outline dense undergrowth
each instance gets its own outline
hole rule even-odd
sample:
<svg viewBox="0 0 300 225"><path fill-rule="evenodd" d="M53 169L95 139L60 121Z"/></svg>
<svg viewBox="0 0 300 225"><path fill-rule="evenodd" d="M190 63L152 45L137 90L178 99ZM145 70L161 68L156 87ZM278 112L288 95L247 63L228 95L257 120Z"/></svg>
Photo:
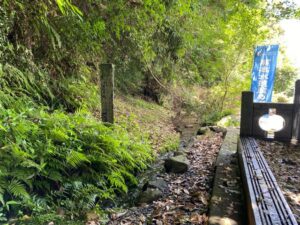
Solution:
<svg viewBox="0 0 300 225"><path fill-rule="evenodd" d="M61 208L67 218L84 218L87 212L97 207L101 208L103 200L112 199L127 192L128 187L137 183L135 175L147 167L147 163L153 159L153 154L145 132L141 133L137 124L132 121L124 120L115 125L105 125L92 115L83 103L79 109L77 100L81 92L76 92L76 96L69 95L71 100L65 100L69 105L55 103L56 94L52 92L50 85L45 82L45 86L36 86L38 77L31 74L24 75L24 73L11 66L5 65L0 71L1 72L0 141L1 150L0 183L1 221L5 221L9 218L21 218L25 216L54 213ZM89 91L80 97L86 102L93 101L98 102ZM70 108L75 110L71 113L65 113ZM62 108L53 108L56 104ZM76 82L83 86L84 82ZM68 87L69 92L72 92L72 88ZM89 101L84 95L89 97ZM48 98L53 95L53 99Z"/></svg>
<svg viewBox="0 0 300 225"><path fill-rule="evenodd" d="M170 125L172 113L160 106L137 98L121 96L116 98L116 124L103 124L99 115L100 106L99 85L97 80L93 81L89 70L85 68L84 76L54 79L49 79L47 72L38 67L29 59L24 62L31 71L26 68L22 70L8 63L0 64L0 153L0 220L2 225L13 221L19 224L46 224L50 221L54 221L58 224L77 224L82 224L89 212L101 213L107 201L113 202L117 198L127 193L128 188L134 187L137 183L136 175L147 167L159 152L172 150L177 148L179 137Z"/></svg>
<svg viewBox="0 0 300 225"><path fill-rule="evenodd" d="M59 224L77 224L82 224L89 212L101 213L107 201L112 202L117 198L127 193L128 188L132 188L137 184L136 175L147 167L158 153L176 149L178 145L179 136L173 129L171 123L172 112L156 104L147 102L141 99L128 96L116 96L116 124L103 124L98 116L100 101L98 83L88 79L88 73L83 77L54 80L47 79L47 73L37 68L36 73L19 69L9 64L0 65L0 83L1 87L0 112L0 158L1 162L0 171L0 224L10 221L19 224L46 224L52 220Z"/></svg>

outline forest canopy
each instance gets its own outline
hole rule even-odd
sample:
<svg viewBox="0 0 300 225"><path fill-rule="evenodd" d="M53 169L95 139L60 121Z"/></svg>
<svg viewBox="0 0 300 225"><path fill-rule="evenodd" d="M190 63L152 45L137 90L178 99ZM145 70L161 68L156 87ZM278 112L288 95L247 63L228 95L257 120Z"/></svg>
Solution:
<svg viewBox="0 0 300 225"><path fill-rule="evenodd" d="M163 86L178 84L196 84L204 87L223 86L230 91L230 87L243 84L249 85L249 72L251 68L253 47L278 33L277 23L279 19L294 16L296 13L294 5L288 1L275 1L271 3L256 0L248 1L205 1L161 0L73 1L68 0L46 1L9 1L5 0L0 8L1 16L1 58L2 64L11 64L23 70L42 70L50 80L90 75L97 79L98 63L108 62L116 64L118 89L133 94L144 94L157 101L164 90ZM34 68L33 64L39 68Z"/></svg>

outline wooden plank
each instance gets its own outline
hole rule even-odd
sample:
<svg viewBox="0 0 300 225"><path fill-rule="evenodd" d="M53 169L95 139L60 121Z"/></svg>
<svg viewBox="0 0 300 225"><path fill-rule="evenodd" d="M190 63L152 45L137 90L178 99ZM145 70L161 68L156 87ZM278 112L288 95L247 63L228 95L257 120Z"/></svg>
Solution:
<svg viewBox="0 0 300 225"><path fill-rule="evenodd" d="M278 110L289 111L293 111L293 104L285 103L253 103L253 108L256 109L266 110L268 113L269 108L276 108Z"/></svg>

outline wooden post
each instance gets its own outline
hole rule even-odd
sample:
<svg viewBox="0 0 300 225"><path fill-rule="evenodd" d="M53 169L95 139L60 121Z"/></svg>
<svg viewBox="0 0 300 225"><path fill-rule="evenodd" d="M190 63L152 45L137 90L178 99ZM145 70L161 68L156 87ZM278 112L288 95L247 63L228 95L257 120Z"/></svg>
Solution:
<svg viewBox="0 0 300 225"><path fill-rule="evenodd" d="M240 131L240 135L243 136L251 136L252 134L253 113L253 92L249 91L244 91L246 92L242 92L241 108L241 112Z"/></svg>
<svg viewBox="0 0 300 225"><path fill-rule="evenodd" d="M292 141L297 143L298 142L299 144L300 138L300 80L297 80L295 86L294 104L294 113L293 126L292 137Z"/></svg>
<svg viewBox="0 0 300 225"><path fill-rule="evenodd" d="M114 106L113 102L114 94L114 65L112 64L102 64L100 65L101 79L101 112L102 120L103 122L107 122L113 124L114 122Z"/></svg>

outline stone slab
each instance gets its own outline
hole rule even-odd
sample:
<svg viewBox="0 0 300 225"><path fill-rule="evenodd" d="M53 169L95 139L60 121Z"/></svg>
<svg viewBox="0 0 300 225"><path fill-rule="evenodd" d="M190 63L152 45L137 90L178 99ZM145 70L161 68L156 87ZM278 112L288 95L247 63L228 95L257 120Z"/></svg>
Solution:
<svg viewBox="0 0 300 225"><path fill-rule="evenodd" d="M243 198L242 193L241 179L240 176L237 155L237 143L239 135L239 130L235 128L229 128L228 130L216 161L216 173L215 175L212 196L210 204L209 217L209 225L245 225L245 211Z"/></svg>

